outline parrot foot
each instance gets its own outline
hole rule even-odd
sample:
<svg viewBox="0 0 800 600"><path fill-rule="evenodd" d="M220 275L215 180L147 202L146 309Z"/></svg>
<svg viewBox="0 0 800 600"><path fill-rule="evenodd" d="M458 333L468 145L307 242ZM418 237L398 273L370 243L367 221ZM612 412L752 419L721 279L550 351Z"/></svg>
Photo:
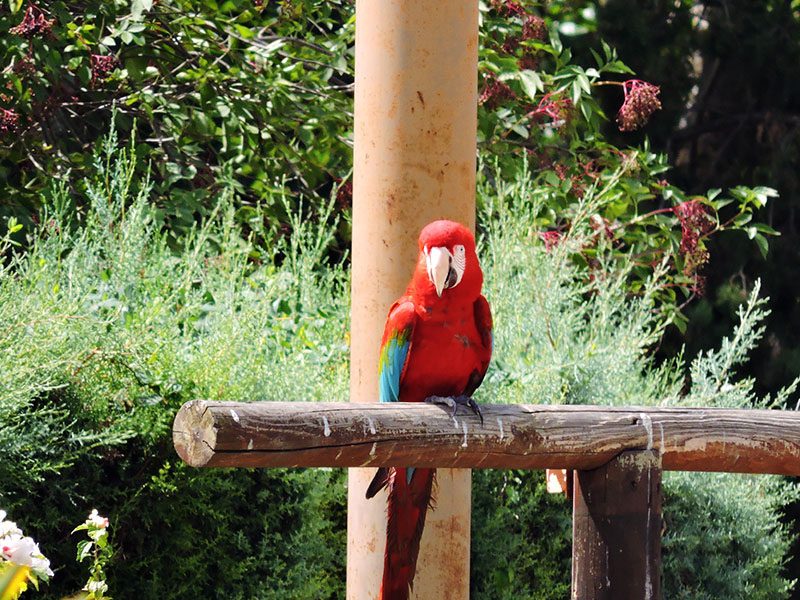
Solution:
<svg viewBox="0 0 800 600"><path fill-rule="evenodd" d="M459 406L466 406L471 410L473 414L479 417L482 426L484 422L483 416L479 406L471 397L465 395L455 396L434 396L436 395L426 398L425 402L440 405L444 405L452 409L452 415L454 418L457 414Z"/></svg>

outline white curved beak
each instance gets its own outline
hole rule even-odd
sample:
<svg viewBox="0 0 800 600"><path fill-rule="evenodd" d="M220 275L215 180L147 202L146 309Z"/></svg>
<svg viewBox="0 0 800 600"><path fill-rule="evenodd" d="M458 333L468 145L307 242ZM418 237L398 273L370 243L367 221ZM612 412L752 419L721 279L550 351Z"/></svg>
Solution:
<svg viewBox="0 0 800 600"><path fill-rule="evenodd" d="M437 247L432 247L426 253L427 270L429 278L433 284L438 297L441 297L443 289L444 289L450 268L451 262L451 254L447 248Z"/></svg>

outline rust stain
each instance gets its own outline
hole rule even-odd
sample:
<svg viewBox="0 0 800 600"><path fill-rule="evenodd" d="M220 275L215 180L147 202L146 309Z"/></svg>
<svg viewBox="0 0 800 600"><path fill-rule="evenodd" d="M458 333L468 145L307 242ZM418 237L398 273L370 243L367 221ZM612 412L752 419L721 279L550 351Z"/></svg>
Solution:
<svg viewBox="0 0 800 600"><path fill-rule="evenodd" d="M416 93L419 100L423 108L425 108L425 103L423 95L421 91L417 90Z"/></svg>

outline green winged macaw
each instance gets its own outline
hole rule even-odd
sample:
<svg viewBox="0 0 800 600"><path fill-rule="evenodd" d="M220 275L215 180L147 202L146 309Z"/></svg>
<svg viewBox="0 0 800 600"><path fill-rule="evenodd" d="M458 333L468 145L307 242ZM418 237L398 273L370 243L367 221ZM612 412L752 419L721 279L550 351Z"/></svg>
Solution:
<svg viewBox="0 0 800 600"><path fill-rule="evenodd" d="M383 334L379 365L380 402L432 402L449 404L455 412L459 405L468 405L477 416L483 417L471 397L484 378L492 354L492 320L489 304L481 294L483 275L479 264L474 237L469 229L456 222L441 220L430 223L422 230L419 239L419 256L415 271L403 297L397 300L390 309ZM366 493L367 499L388 486L388 519L380 600L406 600L413 582L421 537L427 510L431 504L434 468L379 468Z"/></svg>

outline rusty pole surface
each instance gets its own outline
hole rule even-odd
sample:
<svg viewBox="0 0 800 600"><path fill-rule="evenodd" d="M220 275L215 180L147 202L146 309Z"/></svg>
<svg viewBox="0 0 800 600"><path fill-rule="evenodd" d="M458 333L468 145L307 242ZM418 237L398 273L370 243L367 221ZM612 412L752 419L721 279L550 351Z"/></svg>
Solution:
<svg viewBox="0 0 800 600"><path fill-rule="evenodd" d="M477 113L478 2L474 0L356 0L356 43L351 361L351 399L355 402L376 401L378 387L377 366L380 340L388 308L404 291L416 261L418 231L431 220L449 217L474 228ZM471 476L469 470L438 470L436 509L429 513L423 535L412 597L420 598L461 599L468 598ZM349 469L347 599L356 600L376 599L380 584L385 537L386 493L367 501L363 496L375 469Z"/></svg>
<svg viewBox="0 0 800 600"><path fill-rule="evenodd" d="M661 584L661 534L662 522L661 465L659 453L653 450L624 452L602 467L589 471L577 471L574 478L572 568L572 600L658 600L662 599Z"/></svg>

